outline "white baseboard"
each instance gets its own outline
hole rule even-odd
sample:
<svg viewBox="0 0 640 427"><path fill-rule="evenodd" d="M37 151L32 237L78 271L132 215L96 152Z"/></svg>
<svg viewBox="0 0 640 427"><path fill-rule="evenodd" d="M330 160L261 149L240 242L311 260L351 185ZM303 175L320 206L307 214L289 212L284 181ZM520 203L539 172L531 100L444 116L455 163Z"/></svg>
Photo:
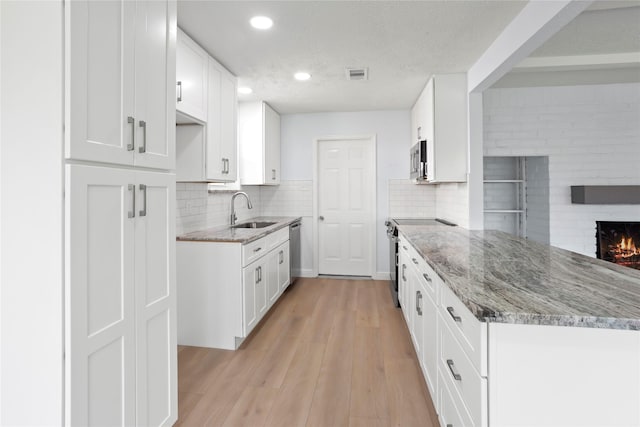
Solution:
<svg viewBox="0 0 640 427"><path fill-rule="evenodd" d="M373 280L390 280L390 272L376 272L372 277Z"/></svg>

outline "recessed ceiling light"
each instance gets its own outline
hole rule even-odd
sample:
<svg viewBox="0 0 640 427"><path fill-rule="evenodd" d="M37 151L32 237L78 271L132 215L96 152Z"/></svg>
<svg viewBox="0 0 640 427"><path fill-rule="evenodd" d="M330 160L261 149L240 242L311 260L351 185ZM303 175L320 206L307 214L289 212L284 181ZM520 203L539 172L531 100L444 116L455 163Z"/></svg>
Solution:
<svg viewBox="0 0 640 427"><path fill-rule="evenodd" d="M311 76L309 73L305 72L298 72L294 75L295 79L302 81L308 80L312 77Z"/></svg>
<svg viewBox="0 0 640 427"><path fill-rule="evenodd" d="M238 91L239 94L250 94L254 91L249 87L238 87L237 91Z"/></svg>
<svg viewBox="0 0 640 427"><path fill-rule="evenodd" d="M258 29L262 29L262 30L271 28L273 24L273 20L268 17L264 16L256 16L250 19L250 23L254 28Z"/></svg>

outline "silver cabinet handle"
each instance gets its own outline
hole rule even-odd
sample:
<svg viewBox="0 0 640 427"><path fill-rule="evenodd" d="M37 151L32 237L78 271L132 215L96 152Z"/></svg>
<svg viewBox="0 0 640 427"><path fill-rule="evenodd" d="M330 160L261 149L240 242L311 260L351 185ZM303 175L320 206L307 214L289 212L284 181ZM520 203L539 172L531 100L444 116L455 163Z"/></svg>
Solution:
<svg viewBox="0 0 640 427"><path fill-rule="evenodd" d="M224 158L220 159L222 160L222 169L221 173L224 174L226 173L226 159Z"/></svg>
<svg viewBox="0 0 640 427"><path fill-rule="evenodd" d="M139 187L140 191L144 192L143 193L143 206L142 210L139 211L139 216L146 216L147 214L147 186L144 184L140 184Z"/></svg>
<svg viewBox="0 0 640 427"><path fill-rule="evenodd" d="M446 427L454 427L454 425L452 424L447 424Z"/></svg>
<svg viewBox="0 0 640 427"><path fill-rule="evenodd" d="M177 82L178 91L177 102L182 102L182 82L180 81Z"/></svg>
<svg viewBox="0 0 640 427"><path fill-rule="evenodd" d="M416 310L418 313L418 315L422 316L422 310L421 305L422 295L420 291L416 291Z"/></svg>
<svg viewBox="0 0 640 427"><path fill-rule="evenodd" d="M325 217L321 215L322 216L320 216L317 218L321 221L324 221Z"/></svg>
<svg viewBox="0 0 640 427"><path fill-rule="evenodd" d="M408 248L407 247L403 245L404 246L402 246L404 250L408 250Z"/></svg>
<svg viewBox="0 0 640 427"><path fill-rule="evenodd" d="M446 309L455 322L460 322L462 321L461 317L456 315L453 307L447 307Z"/></svg>
<svg viewBox="0 0 640 427"><path fill-rule="evenodd" d="M226 158L225 161L226 168L225 171L226 174L229 174L229 159Z"/></svg>
<svg viewBox="0 0 640 427"><path fill-rule="evenodd" d="M279 260L279 264L283 264L284 260L283 251L280 251L279 254L280 259Z"/></svg>
<svg viewBox="0 0 640 427"><path fill-rule="evenodd" d="M262 248L260 247L257 248L252 251L255 253L259 252Z"/></svg>
<svg viewBox="0 0 640 427"><path fill-rule="evenodd" d="M258 267L259 271L259 282L262 282L262 267L260 267L262 266Z"/></svg>
<svg viewBox="0 0 640 427"><path fill-rule="evenodd" d="M260 280L259 269L259 267L255 269L255 273L254 276L255 280L255 284L258 284Z"/></svg>
<svg viewBox="0 0 640 427"><path fill-rule="evenodd" d="M418 265L418 261L414 258L412 258L412 262L416 265Z"/></svg>
<svg viewBox="0 0 640 427"><path fill-rule="evenodd" d="M429 274L423 273L423 276L427 282L431 283L432 281L432 279L427 275Z"/></svg>
<svg viewBox="0 0 640 427"><path fill-rule="evenodd" d="M272 180L276 180L276 169L272 169Z"/></svg>
<svg viewBox="0 0 640 427"><path fill-rule="evenodd" d="M139 149L139 153L145 153L146 151L146 144L147 136L146 125L146 121L141 121L143 120L139 121L139 128L140 126L143 130L143 140L141 148L140 146Z"/></svg>
<svg viewBox="0 0 640 427"><path fill-rule="evenodd" d="M454 370L454 365L455 367L453 360L449 359L447 359L446 362L449 369L452 375L455 380L461 381L462 379L461 375Z"/></svg>
<svg viewBox="0 0 640 427"><path fill-rule="evenodd" d="M135 140L135 121L134 117L128 115L127 119L127 123L132 125L131 127L132 131L131 136L131 140L129 144L127 146L127 151L132 151L134 150Z"/></svg>
<svg viewBox="0 0 640 427"><path fill-rule="evenodd" d="M135 185L133 184L128 184L128 192L129 190L132 194L132 208L128 213L128 218L134 218L135 216Z"/></svg>
<svg viewBox="0 0 640 427"><path fill-rule="evenodd" d="M402 277L403 281L406 281L405 273L406 269L406 265L404 264L402 264Z"/></svg>

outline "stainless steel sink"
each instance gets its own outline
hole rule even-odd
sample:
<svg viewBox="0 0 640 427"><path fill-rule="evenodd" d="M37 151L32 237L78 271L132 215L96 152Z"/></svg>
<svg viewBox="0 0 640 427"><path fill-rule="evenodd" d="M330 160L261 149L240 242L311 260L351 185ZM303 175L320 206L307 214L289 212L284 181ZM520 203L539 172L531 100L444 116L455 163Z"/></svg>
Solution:
<svg viewBox="0 0 640 427"><path fill-rule="evenodd" d="M233 228L251 228L256 229L263 228L276 224L276 222L246 222L248 223L243 223L232 226L230 227Z"/></svg>

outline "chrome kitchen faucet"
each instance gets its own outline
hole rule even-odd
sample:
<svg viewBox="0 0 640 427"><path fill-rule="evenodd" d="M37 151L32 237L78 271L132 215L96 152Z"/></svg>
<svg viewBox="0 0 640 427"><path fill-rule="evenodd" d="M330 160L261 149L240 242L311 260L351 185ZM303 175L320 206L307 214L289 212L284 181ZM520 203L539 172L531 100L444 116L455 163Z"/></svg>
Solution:
<svg viewBox="0 0 640 427"><path fill-rule="evenodd" d="M248 209L252 209L252 204L250 200L248 195L244 192L237 192L235 193L234 193L231 199L231 206L230 225L234 225L237 219L237 218L234 205L236 197L240 195L242 195L246 198L247 202L247 207Z"/></svg>

